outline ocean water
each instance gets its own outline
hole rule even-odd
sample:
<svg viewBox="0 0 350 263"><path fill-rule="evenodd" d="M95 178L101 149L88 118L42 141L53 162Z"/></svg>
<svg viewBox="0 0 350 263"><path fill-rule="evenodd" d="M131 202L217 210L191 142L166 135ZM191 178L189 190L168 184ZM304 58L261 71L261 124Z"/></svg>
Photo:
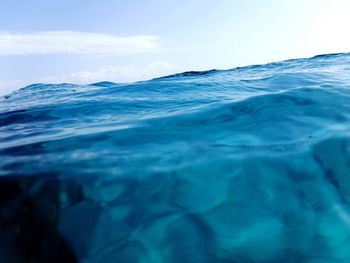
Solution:
<svg viewBox="0 0 350 263"><path fill-rule="evenodd" d="M123 262L158 263L164 262L279 263L304 262L309 263L350 262L350 54L329 54L306 59L297 59L263 65L257 65L222 71L189 72L131 84L104 82L87 85L59 84L36 84L25 87L0 99L0 262L64 262L105 263Z"/></svg>

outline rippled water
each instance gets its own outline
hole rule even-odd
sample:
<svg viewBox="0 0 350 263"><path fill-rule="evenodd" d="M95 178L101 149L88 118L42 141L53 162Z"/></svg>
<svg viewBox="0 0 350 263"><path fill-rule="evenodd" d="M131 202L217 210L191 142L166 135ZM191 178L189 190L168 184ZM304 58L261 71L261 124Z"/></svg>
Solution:
<svg viewBox="0 0 350 263"><path fill-rule="evenodd" d="M334 54L220 71L189 72L132 84L118 84L105 82L82 86L70 84L51 85L37 84L26 87L0 99L0 262L151 262L226 262L305 262L309 263L350 262L350 54Z"/></svg>

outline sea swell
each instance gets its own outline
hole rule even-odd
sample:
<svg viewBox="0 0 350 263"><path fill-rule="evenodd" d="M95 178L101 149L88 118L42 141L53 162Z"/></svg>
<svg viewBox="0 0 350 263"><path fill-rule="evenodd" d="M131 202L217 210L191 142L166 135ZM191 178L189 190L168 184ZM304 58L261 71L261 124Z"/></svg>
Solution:
<svg viewBox="0 0 350 263"><path fill-rule="evenodd" d="M320 262L350 262L350 104L350 54L331 54L229 70L193 71L130 84L119 84L104 82L87 85L61 84L33 84L0 99L0 244L5 244L12 249L0 249L0 260L11 262L128 262Z"/></svg>

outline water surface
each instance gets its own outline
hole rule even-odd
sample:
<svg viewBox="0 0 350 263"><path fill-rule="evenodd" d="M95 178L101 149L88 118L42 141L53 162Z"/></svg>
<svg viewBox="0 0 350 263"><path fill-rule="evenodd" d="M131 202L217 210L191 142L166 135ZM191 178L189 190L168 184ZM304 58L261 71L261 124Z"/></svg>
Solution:
<svg viewBox="0 0 350 263"><path fill-rule="evenodd" d="M128 262L183 262L262 263L293 262L322 263L329 262L350 263L350 54L333 54L222 71L188 72L132 84L120 84L105 82L88 85L59 84L37 84L25 87L0 99L0 262Z"/></svg>

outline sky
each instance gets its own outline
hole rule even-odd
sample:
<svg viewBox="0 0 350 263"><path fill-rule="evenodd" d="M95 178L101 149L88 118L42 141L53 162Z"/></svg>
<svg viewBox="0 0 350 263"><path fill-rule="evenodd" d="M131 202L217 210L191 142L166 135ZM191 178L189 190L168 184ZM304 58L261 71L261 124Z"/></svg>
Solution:
<svg viewBox="0 0 350 263"><path fill-rule="evenodd" d="M0 0L0 96L32 83L70 83L87 84L101 81L128 82L148 79L174 73L192 70L226 69L242 66L329 53L350 52L349 15L350 1L346 0L181 0L174 1L163 0Z"/></svg>

